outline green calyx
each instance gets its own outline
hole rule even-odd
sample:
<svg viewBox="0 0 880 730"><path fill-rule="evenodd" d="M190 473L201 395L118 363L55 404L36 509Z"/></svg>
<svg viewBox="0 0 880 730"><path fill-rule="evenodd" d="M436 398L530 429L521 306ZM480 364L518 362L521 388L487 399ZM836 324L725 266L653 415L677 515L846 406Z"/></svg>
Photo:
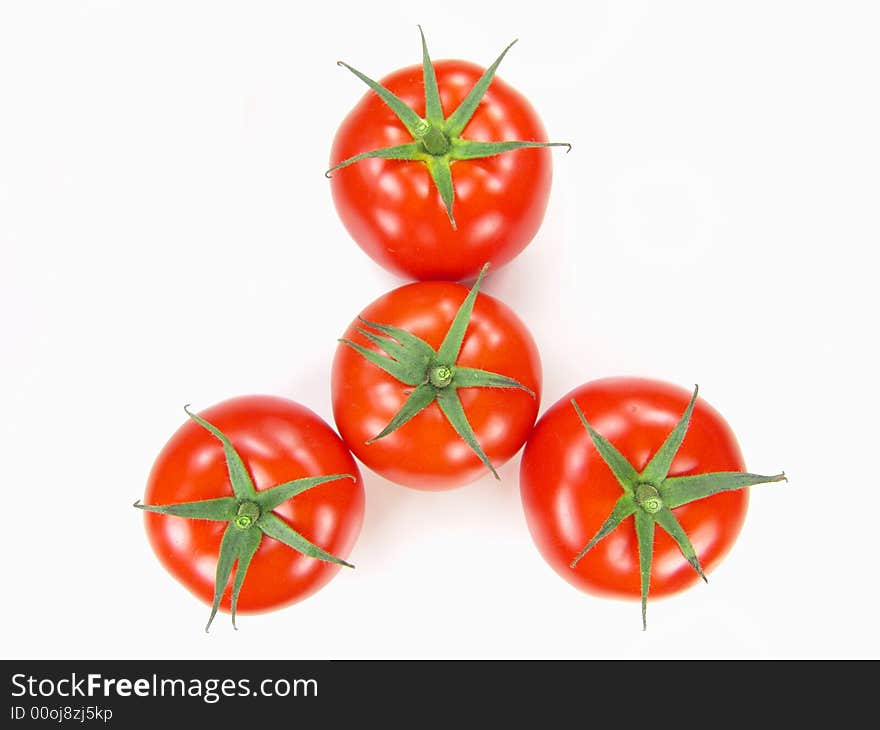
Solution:
<svg viewBox="0 0 880 730"><path fill-rule="evenodd" d="M673 538L685 558L703 580L707 580L691 542L672 511L677 507L718 493L766 483L788 481L784 473L768 476L739 472L718 472L675 477L667 476L674 458L684 439L698 394L698 387L695 387L692 397L680 420L640 474L619 451L590 425L576 401L572 398L571 403L600 455L615 476L623 491L608 517L597 532L570 564L573 569L592 547L619 526L627 517L634 516L639 556L643 629L646 629L646 615L652 563L655 525L659 526Z"/></svg>
<svg viewBox="0 0 880 730"><path fill-rule="evenodd" d="M426 164L443 202L452 227L456 228L453 212L454 192L450 167L456 161L489 157L515 150L527 148L562 146L570 150L571 144L514 140L510 141L480 142L464 139L461 135L486 93L503 58L516 41L510 44L484 73L453 113L444 118L434 66L430 58L422 29L418 26L421 35L425 94L425 119L421 117L398 97L375 81L343 62L338 62L370 87L394 113L413 138L412 142L359 153L335 165L326 174L328 178L334 172L364 159L375 158L416 161Z"/></svg>
<svg viewBox="0 0 880 730"><path fill-rule="evenodd" d="M189 417L216 437L223 445L227 468L234 496L165 505L145 505L137 502L133 505L141 510L185 518L219 521L228 523L221 542L216 571L213 604L206 628L208 632L235 567L231 600L232 625L236 628L236 611L239 594L251 561L265 536L283 543L306 556L351 568L355 567L319 548L293 529L272 511L283 503L316 486L345 478L355 480L354 475L342 474L303 478L283 483L263 491L257 491L241 457L227 437L219 429L184 407Z"/></svg>
<svg viewBox="0 0 880 730"><path fill-rule="evenodd" d="M346 339L339 340L400 382L413 388L404 404L382 431L366 443L370 444L386 436L402 426L435 401L457 433L477 455L498 480L498 474L481 447L467 419L457 392L460 388L479 387L521 389L535 399L534 391L515 380L501 374L456 365L482 280L490 265L486 264L456 314L438 350L406 330L361 319L362 326L356 330L383 352L378 352Z"/></svg>

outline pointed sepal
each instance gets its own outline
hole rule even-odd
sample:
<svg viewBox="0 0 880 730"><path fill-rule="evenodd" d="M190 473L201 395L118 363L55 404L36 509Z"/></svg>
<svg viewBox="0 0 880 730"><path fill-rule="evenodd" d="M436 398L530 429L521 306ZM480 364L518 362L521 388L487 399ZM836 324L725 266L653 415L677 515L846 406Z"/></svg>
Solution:
<svg viewBox="0 0 880 730"><path fill-rule="evenodd" d="M436 397L438 404L449 422L458 434L468 445L492 473L496 480L500 480L500 477L479 443L467 418L455 387L437 391Z"/></svg>
<svg viewBox="0 0 880 730"><path fill-rule="evenodd" d="M637 509L635 513L635 528L637 537L639 558L641 605L643 630L646 630L646 619L647 603L650 586L652 564L653 560L654 530L655 521L653 516L641 509Z"/></svg>
<svg viewBox="0 0 880 730"><path fill-rule="evenodd" d="M198 415L189 411L189 406L185 406L184 410L189 417L216 437L222 444L232 488L236 497L240 499L252 498L256 492L253 482L240 456L229 439L216 427Z"/></svg>
<svg viewBox="0 0 880 730"><path fill-rule="evenodd" d="M598 542L609 534L621 524L623 520L632 515L636 509L636 504L631 494L624 493L617 501L611 513L593 537L587 544L578 554L570 564L570 568L575 568L579 562L592 548Z"/></svg>
<svg viewBox="0 0 880 730"><path fill-rule="evenodd" d="M415 335L401 328L386 325L367 320L359 316L359 321L365 326L383 333L391 338L395 340L427 363L434 357L435 353L432 347Z"/></svg>
<svg viewBox="0 0 880 730"><path fill-rule="evenodd" d="M695 550L692 545L688 536L675 516L668 507L663 507L654 514L654 519L675 541L679 548L685 558L703 580L704 582L708 582L698 558Z"/></svg>
<svg viewBox="0 0 880 730"><path fill-rule="evenodd" d="M785 472L769 476L740 472L716 472L667 478L661 485L659 490L665 504L671 509L725 491L731 491L761 484L788 481Z"/></svg>
<svg viewBox="0 0 880 730"><path fill-rule="evenodd" d="M239 500L233 497L223 497L191 502L162 505L143 505L139 500L134 503L134 507L145 511L186 518L219 521L229 521L235 516Z"/></svg>
<svg viewBox="0 0 880 730"><path fill-rule="evenodd" d="M571 147L570 143L564 143L529 141L520 141L482 142L462 139L458 139L452 142L449 152L449 157L454 160L461 160L482 159L521 149L525 149L549 147L567 147L566 152L570 151Z"/></svg>
<svg viewBox="0 0 880 730"><path fill-rule="evenodd" d="M425 103L426 113L425 117L428 122L432 124L439 125L443 123L443 114L434 66L430 58L422 26L418 26L421 38L423 58L423 77L425 89Z"/></svg>
<svg viewBox="0 0 880 730"><path fill-rule="evenodd" d="M442 363L451 364L457 361L466 332L469 325L476 299L478 295L480 285L488 270L488 263L483 266L477 279L460 306L437 352L437 361Z"/></svg>
<svg viewBox="0 0 880 730"><path fill-rule="evenodd" d="M512 378L496 373L479 369L460 367L456 366L451 383L456 388L482 387L495 388L518 389L525 391L534 399L536 395L534 391Z"/></svg>
<svg viewBox="0 0 880 730"><path fill-rule="evenodd" d="M218 610L221 599L226 589L232 571L237 562L244 561L244 567L240 565L237 572L236 581L240 587L252 556L259 544L260 538L260 532L252 527L242 530L231 521L225 530L221 543L215 577L214 596L210 616L204 631L209 630Z"/></svg>
<svg viewBox="0 0 880 730"><path fill-rule="evenodd" d="M419 161L426 162L428 157L420 143L415 142L386 147L361 153L352 156L336 164L325 172L325 176L330 178L335 171L339 170L365 159L385 159L409 161Z"/></svg>
<svg viewBox="0 0 880 730"><path fill-rule="evenodd" d="M380 84L344 62L340 61L336 64L347 69L356 76L374 91L394 113L412 136L416 138L422 120L405 102Z"/></svg>
<svg viewBox="0 0 880 730"><path fill-rule="evenodd" d="M252 559L261 544L262 534L259 530L251 528L244 531L238 550L238 560L233 581L233 590L231 600L231 620L233 628L237 630L236 619L237 606L240 592Z"/></svg>
<svg viewBox="0 0 880 730"><path fill-rule="evenodd" d="M575 410L580 421L587 431L595 447L605 463L610 469L625 492L632 493L633 487L638 478L638 474L629 462L610 441L595 430L587 420L575 399L571 399L571 403Z"/></svg>
<svg viewBox="0 0 880 730"><path fill-rule="evenodd" d="M640 480L652 484L658 484L667 476L673 460L681 445L686 434L698 395L699 387L695 386L692 396L681 418L649 462L640 475Z"/></svg>
<svg viewBox="0 0 880 730"><path fill-rule="evenodd" d="M352 348L366 359L402 383L413 386L417 386L424 382L424 370L413 366L412 362L403 362L384 355L347 339L341 339L340 342Z"/></svg>
<svg viewBox="0 0 880 730"><path fill-rule="evenodd" d="M450 137L459 137L462 133L485 95L494 77L498 67L507 53L518 40L513 40L501 53L489 68L484 72L479 80L469 92L464 99L446 121L446 130Z"/></svg>
<svg viewBox="0 0 880 730"><path fill-rule="evenodd" d="M256 523L256 527L266 535L279 541L307 556L354 569L353 565L333 555L310 542L274 513L269 512L262 514Z"/></svg>
<svg viewBox="0 0 880 730"><path fill-rule="evenodd" d="M435 356L433 349L423 341L416 337L411 338L418 344L407 341L406 344L394 338L376 334L364 328L356 328L357 332L384 351L387 355L417 372L425 371Z"/></svg>
<svg viewBox="0 0 880 730"><path fill-rule="evenodd" d="M260 508L261 512L267 512L276 508L285 502L317 486L342 479L356 480L352 474L333 474L331 475L301 478L277 485L269 489L257 493L255 501Z"/></svg>
<svg viewBox="0 0 880 730"><path fill-rule="evenodd" d="M425 383L418 386L409 396L404 404L387 425L376 435L365 443L370 444L386 436L401 427L428 406L436 398L436 390L429 384Z"/></svg>
<svg viewBox="0 0 880 730"><path fill-rule="evenodd" d="M457 225L455 221L453 213L454 195L454 189L449 161L446 157L432 157L426 161L429 172L437 188L446 211L453 230L457 230Z"/></svg>

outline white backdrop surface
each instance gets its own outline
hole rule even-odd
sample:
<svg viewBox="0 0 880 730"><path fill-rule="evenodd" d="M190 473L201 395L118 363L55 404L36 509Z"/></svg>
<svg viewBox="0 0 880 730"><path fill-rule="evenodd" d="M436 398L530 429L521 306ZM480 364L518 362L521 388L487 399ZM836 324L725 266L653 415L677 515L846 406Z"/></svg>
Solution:
<svg viewBox="0 0 880 730"><path fill-rule="evenodd" d="M322 4L179 2L4 2L0 7L0 365L3 586L0 617L2 655L11 657L283 657L295 658L512 657L880 657L876 626L877 263L880 144L878 9L874 2L758 2L414 3L376 1ZM208 609L172 580L151 553L135 509L153 458L183 418L182 404L202 408L233 395L268 392L301 401L331 421L328 372L337 336L364 305L403 282L380 269L357 248L338 221L323 174L336 125L364 91L359 81L334 63L343 58L374 77L420 60L416 23L423 23L434 58L459 57L487 65L512 38L520 37L498 74L532 99L552 138L573 142L571 154L554 152L554 186L545 223L529 249L484 284L525 319L541 348L545 373L543 410L580 382L620 373L701 385L701 394L727 417L754 472L788 471L791 483L755 489L741 539L705 585L650 606L648 632L641 632L638 604L601 600L576 592L544 563L528 537L517 488L518 456L491 478L448 493L420 493L390 484L366 469L367 521L351 559L358 565L304 603L269 615L241 617L238 633L224 619L202 632Z"/></svg>

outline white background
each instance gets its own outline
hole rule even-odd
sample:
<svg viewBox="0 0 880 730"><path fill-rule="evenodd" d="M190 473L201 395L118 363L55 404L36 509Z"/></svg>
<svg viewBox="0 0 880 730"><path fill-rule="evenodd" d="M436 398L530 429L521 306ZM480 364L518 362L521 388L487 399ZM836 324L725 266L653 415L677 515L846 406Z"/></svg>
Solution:
<svg viewBox="0 0 880 730"><path fill-rule="evenodd" d="M423 3L370 1L357 3L3 2L0 8L0 380L3 591L0 606L0 646L5 657L880 657L877 630L877 267L880 140L878 13L875 2L747 2ZM166 575L147 545L140 514L132 509L156 453L182 421L185 402L199 409L234 395L264 391L302 401L330 421L328 374L337 336L364 305L401 282L372 263L349 238L336 217L324 172L335 127L365 89L334 62L343 58L374 77L419 61L419 21L435 58L460 57L488 64L513 37L521 38L498 73L532 99L552 138L574 143L571 154L554 151L554 188L544 225L530 248L484 285L520 313L536 337L545 362L544 408L583 381L616 374L648 375L690 387L694 382L733 425L752 471L788 471L791 483L754 489L747 523L735 548L706 585L650 606L648 633L642 632L636 603L601 600L577 592L547 568L528 537L517 490L518 457L501 469L501 485L488 478L456 491L430 494L394 486L366 471L367 519L349 571L304 603L276 613L242 617L238 633L222 618L207 636L202 630L209 610Z"/></svg>

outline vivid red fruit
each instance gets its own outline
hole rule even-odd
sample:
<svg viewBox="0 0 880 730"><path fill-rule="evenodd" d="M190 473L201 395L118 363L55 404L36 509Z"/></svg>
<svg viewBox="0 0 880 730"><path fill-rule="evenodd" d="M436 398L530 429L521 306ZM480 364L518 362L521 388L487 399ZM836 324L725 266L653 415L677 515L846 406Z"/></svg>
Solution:
<svg viewBox="0 0 880 730"><path fill-rule="evenodd" d="M201 412L183 424L160 452L149 476L142 508L205 510L225 497L232 514L259 545L247 569L238 600L238 611L247 613L275 609L303 599L318 590L336 574L353 547L363 522L364 494L358 467L342 441L317 415L293 401L271 396L245 396L224 401ZM158 558L170 573L200 599L211 604L214 597L221 543L227 530L238 536L231 523L220 519L194 519L148 511L143 514L149 541ZM257 506L251 514L240 502L256 503L269 489L306 477L338 476L309 487L313 479L297 483L303 491L287 497L274 508L262 510L273 523L267 529L299 544L297 549L257 530L263 516ZM201 419L225 436L240 456L246 472L238 481L251 479L257 498L236 500L223 443L196 420ZM231 610L232 581L221 580L220 610ZM315 557L302 553L300 549L320 555ZM196 503L196 507L179 506Z"/></svg>
<svg viewBox="0 0 880 730"><path fill-rule="evenodd" d="M486 261L497 267L514 258L533 238L543 220L551 184L551 157L543 125L529 101L505 82L479 66L460 60L429 61L425 48L423 64L398 70L382 79L378 84L351 69L373 87L340 124L331 151L331 186L334 203L345 227L364 252L390 271L409 278L459 281L475 278ZM486 86L485 92L469 117L459 112L472 89ZM425 103L431 96L431 75L435 75L439 101L430 111ZM394 109L376 92L378 87L400 99L401 107ZM391 148L393 157L350 158L376 151L382 155Z"/></svg>
<svg viewBox="0 0 880 730"><path fill-rule="evenodd" d="M750 496L746 486L784 479L784 475L766 477L745 473L745 464L732 430L715 409L680 387L658 381L635 378L610 378L581 385L554 404L541 418L527 444L521 464L520 488L529 530L541 554L560 576L584 591L605 596L635 598L660 597L679 592L700 580L700 571L709 572L733 546L742 526ZM635 522L640 519L644 543L641 550ZM628 480L633 487L628 493L621 484ZM611 530L604 536L599 532L604 525ZM598 538L584 554L584 549L594 537Z"/></svg>
<svg viewBox="0 0 880 730"><path fill-rule="evenodd" d="M446 489L470 482L511 458L521 447L531 431L539 407L541 372L539 355L533 339L519 318L504 303L484 294L475 295L479 280L470 293L465 286L448 282L426 282L410 284L391 291L370 304L348 328L335 354L332 371L333 415L342 438L363 463L394 482L421 489ZM382 347L366 335L392 339L385 345L394 351L394 337L415 336L423 341L426 359L417 361L409 383L403 382L364 356L355 346L381 356ZM442 399L459 396L464 415L478 446L468 445L441 408ZM372 442L403 408L420 384L427 404L400 427ZM463 332L460 348L448 350L458 357L431 359L430 351L442 353L450 330ZM487 379L497 387L456 387L460 383ZM435 388L432 383L443 383L446 374L451 385ZM473 370L485 373L474 380ZM468 318L468 301L474 309Z"/></svg>

